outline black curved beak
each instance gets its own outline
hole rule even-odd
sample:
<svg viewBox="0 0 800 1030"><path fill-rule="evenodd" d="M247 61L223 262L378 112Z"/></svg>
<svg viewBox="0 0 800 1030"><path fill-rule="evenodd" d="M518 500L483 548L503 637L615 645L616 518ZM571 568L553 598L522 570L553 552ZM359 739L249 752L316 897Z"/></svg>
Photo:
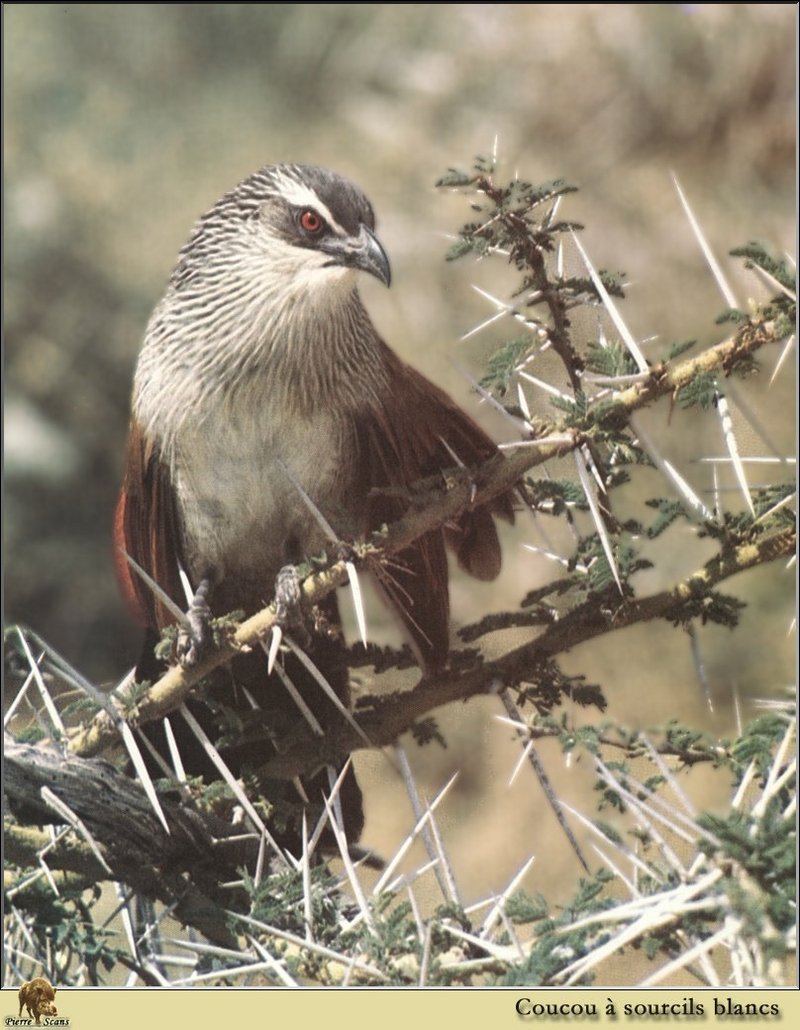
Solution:
<svg viewBox="0 0 800 1030"><path fill-rule="evenodd" d="M362 224L359 239L359 246L357 252L356 267L375 276L388 288L391 283L391 270L387 254L375 234L366 226Z"/></svg>
<svg viewBox="0 0 800 1030"><path fill-rule="evenodd" d="M366 225L362 224L358 235L344 240L333 237L326 239L319 245L321 249L330 254L336 263L346 267L357 268L375 276L388 288L391 283L391 271L388 257L380 242L372 231Z"/></svg>

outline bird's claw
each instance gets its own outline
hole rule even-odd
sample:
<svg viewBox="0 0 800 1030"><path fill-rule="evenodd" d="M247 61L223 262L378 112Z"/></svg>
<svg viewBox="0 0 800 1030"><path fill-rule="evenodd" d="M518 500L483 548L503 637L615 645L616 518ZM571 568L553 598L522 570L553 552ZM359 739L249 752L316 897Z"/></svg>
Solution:
<svg viewBox="0 0 800 1030"><path fill-rule="evenodd" d="M212 613L208 602L209 582L203 579L198 588L186 614L186 621L179 631L176 646L178 660L181 666L189 668L197 664L209 651L212 641L211 625Z"/></svg>
<svg viewBox="0 0 800 1030"><path fill-rule="evenodd" d="M302 597L301 582L296 565L286 565L279 570L275 583L275 602L277 622L283 625L299 607Z"/></svg>
<svg viewBox="0 0 800 1030"><path fill-rule="evenodd" d="M354 562L358 555L355 547L353 544L343 541L339 541L337 545L337 560L344 562Z"/></svg>

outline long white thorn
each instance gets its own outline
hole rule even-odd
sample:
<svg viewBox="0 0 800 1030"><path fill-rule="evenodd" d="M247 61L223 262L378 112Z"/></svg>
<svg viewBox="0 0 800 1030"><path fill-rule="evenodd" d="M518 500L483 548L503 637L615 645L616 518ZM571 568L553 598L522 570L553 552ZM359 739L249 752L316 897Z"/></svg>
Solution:
<svg viewBox="0 0 800 1030"><path fill-rule="evenodd" d="M66 732L59 713L44 682L38 663L34 658L30 650L26 638L21 629L17 626L17 634L25 653L32 674L43 703L54 728L61 736Z"/></svg>
<svg viewBox="0 0 800 1030"><path fill-rule="evenodd" d="M121 552L134 571L139 576L152 592L182 627L188 628L189 624L186 614L169 596L161 587L124 549L120 548Z"/></svg>
<svg viewBox="0 0 800 1030"><path fill-rule="evenodd" d="M768 286L775 288L792 301L796 301L796 293L787 287L768 271L757 264L753 263L752 270L766 282Z"/></svg>
<svg viewBox="0 0 800 1030"><path fill-rule="evenodd" d="M693 624L689 623L687 630L689 637L692 657L698 681L701 687L708 711L712 714L714 713L713 699L711 693L710 686L700 650L698 637Z"/></svg>
<svg viewBox="0 0 800 1030"><path fill-rule="evenodd" d="M672 173L673 182L693 232L723 296L729 308L738 308L738 302L719 265L691 208L682 190L676 175Z"/></svg>
<svg viewBox="0 0 800 1030"><path fill-rule="evenodd" d="M184 703L180 709L182 715L194 735L203 748L209 758L230 788L239 803L250 819L257 831L265 837L279 859L285 865L290 865L297 869L298 864L295 859L289 860L284 852L277 844L250 800L244 792L241 786L205 732Z"/></svg>
<svg viewBox="0 0 800 1030"><path fill-rule="evenodd" d="M560 399L570 401L574 400L572 396L562 391L543 380L525 371L520 371L517 375L529 381L545 392Z"/></svg>
<svg viewBox="0 0 800 1030"><path fill-rule="evenodd" d="M762 421L750 406L738 384L730 377L726 382L725 394L772 455L781 458L781 449L772 438Z"/></svg>
<svg viewBox="0 0 800 1030"><path fill-rule="evenodd" d="M660 968L637 985L642 988L653 987L679 971L684 969L702 955L706 955L718 945L727 943L730 937L735 937L742 924L738 921L730 923L726 920L722 929L709 937L700 940L676 958Z"/></svg>
<svg viewBox="0 0 800 1030"><path fill-rule="evenodd" d="M487 328L504 317L509 313L508 309L504 308L497 311L486 319L478 324L460 336L460 342L463 342ZM477 287L472 288L477 289Z"/></svg>
<svg viewBox="0 0 800 1030"><path fill-rule="evenodd" d="M304 920L306 940L314 941L313 914L313 908L311 890L310 865L310 856L308 850L308 830L306 809L302 814L302 848L301 863L303 890Z"/></svg>
<svg viewBox="0 0 800 1030"><path fill-rule="evenodd" d="M741 464L770 465L782 464L789 465L796 465L796 459L792 456L754 456L749 456L740 457ZM700 464L722 465L731 463L731 456L714 456L699 459Z"/></svg>
<svg viewBox="0 0 800 1030"><path fill-rule="evenodd" d="M513 785L521 770L529 760L529 757L534 745L533 739L529 739L521 752L509 778L508 783L509 788Z"/></svg>
<svg viewBox="0 0 800 1030"><path fill-rule="evenodd" d="M722 431L738 483L751 515L755 518L756 513L753 504L742 461L739 454L737 442L735 437L730 409L727 400L723 394L717 392L717 410L721 421Z"/></svg>
<svg viewBox="0 0 800 1030"><path fill-rule="evenodd" d="M289 647L310 673L337 709L368 747L373 747L372 743L367 735L350 712L342 702L324 676L312 660L287 634L285 638Z"/></svg>
<svg viewBox="0 0 800 1030"><path fill-rule="evenodd" d="M605 554L610 568L620 593L623 594L623 590L616 566L610 539L601 515L599 507L583 457L577 449L573 454L581 483Z"/></svg>
<svg viewBox="0 0 800 1030"><path fill-rule="evenodd" d="M272 674L279 651L283 635L282 628L276 624L272 628L270 642L267 654L267 667L268 675Z"/></svg>
<svg viewBox="0 0 800 1030"><path fill-rule="evenodd" d="M102 854L97 843L79 816L47 786L43 786L39 792L43 801L78 833L82 836L89 846L98 862L109 874L113 873Z"/></svg>
<svg viewBox="0 0 800 1030"><path fill-rule="evenodd" d="M552 551L535 545L524 543L523 548L529 551L543 556L551 560L556 562L566 568L570 564L569 560ZM589 568L582 563L577 563L574 567L574 571L584 574L588 574Z"/></svg>
<svg viewBox="0 0 800 1030"><path fill-rule="evenodd" d="M650 371L616 375L616 376L603 375L598 373L586 372L581 373L581 380L590 384L600 386L608 386L623 389L627 386L647 381L650 377Z"/></svg>
<svg viewBox="0 0 800 1030"><path fill-rule="evenodd" d="M343 954L324 946L310 942L295 934L258 920L248 915L229 912L230 916L238 921L245 922L266 934L279 940L284 940L300 948L304 949L345 966L347 965L347 957ZM381 982L385 982L388 978L380 969L361 960L356 960L355 965L356 969Z"/></svg>
<svg viewBox="0 0 800 1030"><path fill-rule="evenodd" d="M180 783L185 783L187 779L181 756L173 730L169 718L165 716L163 719L163 725L173 768L177 779Z"/></svg>
<svg viewBox="0 0 800 1030"><path fill-rule="evenodd" d="M575 443L574 435L567 433L561 434L551 434L546 437L531 439L526 439L498 444L498 450L510 450L519 447L548 447L552 445L560 445L569 446Z"/></svg>
<svg viewBox="0 0 800 1030"><path fill-rule="evenodd" d="M287 692L298 708L314 734L320 737L325 737L325 731L285 671L280 664L274 666L274 671L278 676ZM266 646L261 642L262 649L266 650Z"/></svg>
<svg viewBox="0 0 800 1030"><path fill-rule="evenodd" d="M279 460L278 463L282 468L285 474L300 495L302 500L325 534L332 543L339 544L339 539L330 524L296 477L286 464Z"/></svg>
<svg viewBox="0 0 800 1030"><path fill-rule="evenodd" d="M454 366L459 372L470 384L477 394L508 421L514 425L518 431L525 433L530 431L530 426L522 420L508 412L501 403L463 368L454 362Z"/></svg>
<svg viewBox="0 0 800 1030"><path fill-rule="evenodd" d="M440 861L437 870L441 870L447 887L446 899L463 908L463 903L450 859L445 848L443 839L439 831L438 824L434 815L431 810L430 828L436 850Z"/></svg>
<svg viewBox="0 0 800 1030"><path fill-rule="evenodd" d="M518 404L529 424L531 420L531 413L524 390L521 383L517 382L517 386Z"/></svg>
<svg viewBox="0 0 800 1030"><path fill-rule="evenodd" d="M458 772L454 773L430 805L423 805L413 775L405 750L397 743L394 748L395 757L417 822L413 830L384 871L374 889L376 894L385 887L397 865L417 834L421 835L429 858L435 863L434 872L441 891L444 897L448 898L448 893L445 875L441 868L440 856L437 852L433 835L429 825L432 821L434 810L451 788L458 776Z"/></svg>
<svg viewBox="0 0 800 1030"><path fill-rule="evenodd" d="M247 940L252 946L262 957L265 963L269 964L275 974L282 982L287 987L299 988L301 985L294 979L290 975L286 969L283 960L279 960L270 954L256 938L247 934Z"/></svg>
<svg viewBox="0 0 800 1030"><path fill-rule="evenodd" d="M24 682L5 714L3 721L4 728L7 728L18 708L24 699L30 686L34 681L33 667L26 677ZM36 660L35 664L38 668L38 664L44 657L46 652L41 652Z"/></svg>
<svg viewBox="0 0 800 1030"><path fill-rule="evenodd" d="M717 524L723 525L724 519L722 508L719 479L717 465L712 465L712 478L714 502L714 514Z"/></svg>
<svg viewBox="0 0 800 1030"><path fill-rule="evenodd" d="M773 383L795 343L796 339L796 335L792 333L789 337L777 361L768 385L771 387Z"/></svg>
<svg viewBox="0 0 800 1030"><path fill-rule="evenodd" d="M195 591L191 584L189 577L184 568L179 563L178 568L178 572L179 578L186 602L187 608L191 607L195 596Z"/></svg>
<svg viewBox="0 0 800 1030"><path fill-rule="evenodd" d="M486 916L479 932L479 937L484 937L491 929L504 910L506 902L518 887L532 866L535 861L535 856L531 856L525 862L521 868L514 876L500 896L495 901L492 907Z"/></svg>
<svg viewBox="0 0 800 1030"><path fill-rule="evenodd" d="M354 562L348 561L345 563L348 574L358 628L362 644L366 648L368 643L367 638L366 619L362 593L356 568Z"/></svg>
<svg viewBox="0 0 800 1030"><path fill-rule="evenodd" d="M712 519L712 513L670 462L663 458L650 437L643 430L641 422L635 415L630 418L630 423L641 445L659 469L674 485L683 499L689 505L691 510L703 520L708 520Z"/></svg>
<svg viewBox="0 0 800 1030"><path fill-rule="evenodd" d="M609 294L577 236L573 230L572 238L585 264L594 285L620 337L627 347L641 372L649 372L649 367L643 354L630 331L627 327L615 303Z"/></svg>
<svg viewBox="0 0 800 1030"><path fill-rule="evenodd" d="M171 833L153 783L145 764L144 759L128 723L124 720L119 720L117 727L122 736L123 742L134 766L138 778L153 809L167 834Z"/></svg>
<svg viewBox="0 0 800 1030"><path fill-rule="evenodd" d="M350 763L349 758L342 769L337 782L335 770L331 766L327 767L332 800L327 797L323 798L330 825L334 834L344 867L354 896L359 907L361 916L370 930L375 931L374 919L351 859L344 829L341 802L339 795L340 788Z"/></svg>

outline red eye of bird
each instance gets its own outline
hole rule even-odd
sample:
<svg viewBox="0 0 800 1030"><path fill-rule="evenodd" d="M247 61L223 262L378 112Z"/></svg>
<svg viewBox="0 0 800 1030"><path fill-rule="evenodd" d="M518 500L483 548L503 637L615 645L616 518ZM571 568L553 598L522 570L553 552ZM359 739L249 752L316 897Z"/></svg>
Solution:
<svg viewBox="0 0 800 1030"><path fill-rule="evenodd" d="M316 234L321 230L324 224L320 215L312 209L305 209L301 214L299 219L301 227L308 233Z"/></svg>

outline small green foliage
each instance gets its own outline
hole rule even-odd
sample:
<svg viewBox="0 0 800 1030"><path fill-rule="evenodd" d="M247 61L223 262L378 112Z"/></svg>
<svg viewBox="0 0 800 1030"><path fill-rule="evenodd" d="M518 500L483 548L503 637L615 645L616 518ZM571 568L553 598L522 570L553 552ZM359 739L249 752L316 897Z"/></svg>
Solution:
<svg viewBox="0 0 800 1030"><path fill-rule="evenodd" d="M215 646L219 646L230 637L231 633L235 631L245 616L245 611L241 609L237 609L211 620L211 626L214 637Z"/></svg>
<svg viewBox="0 0 800 1030"><path fill-rule="evenodd" d="M468 239L460 239L448 248L444 259L449 262L456 260L475 249L472 240Z"/></svg>
<svg viewBox="0 0 800 1030"><path fill-rule="evenodd" d="M210 620L209 627L214 648L220 648L229 643L232 636L245 614L243 610L236 610ZM164 662L172 661L175 655L178 637L181 631L180 627L176 624L171 624L163 629L160 639L155 649L156 658Z"/></svg>
<svg viewBox="0 0 800 1030"><path fill-rule="evenodd" d="M584 511L588 510L588 503L580 483L572 480L540 479L527 478L525 482L526 488L526 498L532 509L541 512L557 517L564 515L571 508Z"/></svg>
<svg viewBox="0 0 800 1030"><path fill-rule="evenodd" d="M672 345L666 359L669 362L673 361L687 352L694 347L698 342L694 339L686 341L678 342Z"/></svg>
<svg viewBox="0 0 800 1030"><path fill-rule="evenodd" d="M555 396L549 399L553 407L565 412L564 425L570 428L585 428L588 424L589 402L585 394L581 391L576 391L573 399Z"/></svg>
<svg viewBox="0 0 800 1030"><path fill-rule="evenodd" d="M779 311L775 313L775 333L777 338L782 339L787 339L795 332L796 326L796 305L789 311Z"/></svg>
<svg viewBox="0 0 800 1030"><path fill-rule="evenodd" d="M59 965L66 972L72 962L81 963L92 981L97 979L100 967L109 973L127 954L127 948L112 943L117 936L115 932L103 926L103 916L95 913L94 908L103 896L98 886L88 891L62 886L60 894L54 894L46 878L32 878L20 875L19 881L30 880L24 887L25 908L36 913L36 918L28 924L27 946L49 956L58 956ZM64 980L53 974L60 984Z"/></svg>
<svg viewBox="0 0 800 1030"><path fill-rule="evenodd" d="M598 810L602 811L608 808L622 813L626 812L626 805L618 788L612 784L607 783L605 779L598 779L594 785L594 789L599 793ZM608 769L618 774L624 786L624 775L627 771L627 766L623 763L607 762Z"/></svg>
<svg viewBox="0 0 800 1030"><path fill-rule="evenodd" d="M463 187L471 185L475 178L475 176L457 168L450 168L442 177L436 181L435 186L438 188L454 188Z"/></svg>
<svg viewBox="0 0 800 1030"><path fill-rule="evenodd" d="M762 520L763 531L769 531L775 529L793 527L796 521L796 512L793 504L785 504L776 510L772 511L780 503L794 497L796 490L796 483L792 481L782 482L758 489L752 497L756 518ZM767 512L771 513L765 518Z"/></svg>
<svg viewBox="0 0 800 1030"><path fill-rule="evenodd" d="M514 338L506 343L489 358L486 374L481 378L480 382L483 387L495 391L500 397L505 396L512 378L518 366L529 354L533 353L533 342L530 336Z"/></svg>
<svg viewBox="0 0 800 1030"><path fill-rule="evenodd" d="M731 746L730 753L738 783L751 763L755 763L759 775L763 776L771 764L773 752L786 733L787 725L784 717L776 714L765 714L750 722L741 735Z"/></svg>
<svg viewBox="0 0 800 1030"><path fill-rule="evenodd" d="M747 313L735 308L731 308L725 310L716 317L715 324L721 325L728 323L740 324L747 322L748 318Z"/></svg>
<svg viewBox="0 0 800 1030"><path fill-rule="evenodd" d="M177 624L172 624L167 626L163 629L159 640L155 647L154 652L155 657L160 661L168 662L175 653L179 631Z"/></svg>
<svg viewBox="0 0 800 1030"><path fill-rule="evenodd" d="M198 804L212 810L222 802L228 802L232 800L234 796L231 788L224 780L215 780L210 783L199 785Z"/></svg>
<svg viewBox="0 0 800 1030"><path fill-rule="evenodd" d="M647 506L656 509L658 514L652 525L647 528L646 532L649 539L655 539L660 535L679 518L688 518L685 507L680 501L662 498L660 499L650 499L645 502Z"/></svg>
<svg viewBox="0 0 800 1030"><path fill-rule="evenodd" d="M525 890L518 890L509 899L506 906L506 913L514 924L521 925L538 921L546 917L548 910L547 902L541 894L530 895Z"/></svg>
<svg viewBox="0 0 800 1030"><path fill-rule="evenodd" d="M696 406L706 410L715 406L718 394L718 378L716 373L706 372L698 375L678 390L676 399L681 408L686 409Z"/></svg>
<svg viewBox="0 0 800 1030"><path fill-rule="evenodd" d="M125 689L118 692L116 696L122 707L123 712L126 716L132 713L147 694L152 685L149 681L146 680L142 681L134 681Z"/></svg>
<svg viewBox="0 0 800 1030"><path fill-rule="evenodd" d="M704 853L715 856L719 849L757 884L763 893L757 893L744 887L740 877L727 883L728 891L733 891L734 907L752 924L751 933L763 933L765 913L779 930L787 930L796 924L796 842L793 834L787 832L787 824L783 811L790 798L775 797L759 819L748 813L734 811L722 816L706 813L698 818L699 825L714 835L715 841L700 840L699 847Z"/></svg>
<svg viewBox="0 0 800 1030"><path fill-rule="evenodd" d="M627 411L617 398L612 396L594 401L589 414L591 420L586 424L596 426L596 431L592 434L595 441L616 449L619 443L623 441L622 433L626 429L629 415ZM632 452L638 449L628 444Z"/></svg>
<svg viewBox="0 0 800 1030"><path fill-rule="evenodd" d="M247 871L243 870L244 887L251 902L250 916L278 929L304 936L306 931L305 921L303 876L301 870L277 872L256 882ZM321 864L310 868L312 911L316 941L333 941L339 935L338 918L345 899L338 889L335 877L325 865Z"/></svg>
<svg viewBox="0 0 800 1030"><path fill-rule="evenodd" d="M665 732L665 740L668 746L679 754L688 753L698 746L703 739L702 732L682 725L675 720L668 722Z"/></svg>
<svg viewBox="0 0 800 1030"><path fill-rule="evenodd" d="M594 342L589 342L586 357L586 368L590 371L610 378L638 373L639 369L628 348L621 341L614 341L604 345Z"/></svg>
<svg viewBox="0 0 800 1030"><path fill-rule="evenodd" d="M576 564L580 561L587 569L586 581L590 594L597 595L613 589L614 597L609 596L608 603L615 606L621 599L617 582L618 577L624 593L630 593L627 580L636 572L649 567L651 563L647 560L640 558L631 541L619 536L613 538L612 544L616 570L616 578L599 534L595 533L582 538L578 545L573 560Z"/></svg>
<svg viewBox="0 0 800 1030"><path fill-rule="evenodd" d="M441 731L435 718L431 717L427 717L416 721L411 728L411 734L418 746L424 746L433 742L437 742L442 748L447 749L447 743L445 738Z"/></svg>
<svg viewBox="0 0 800 1030"><path fill-rule="evenodd" d="M700 619L702 624L712 623L732 629L738 625L740 613L747 605L736 597L708 588L707 584L696 578L690 581L690 595L673 609L672 613L668 616L673 625L685 624L693 619Z"/></svg>
<svg viewBox="0 0 800 1030"><path fill-rule="evenodd" d="M39 724L32 723L15 734L15 740L20 743L34 744L46 739L50 736L45 729Z"/></svg>
<svg viewBox="0 0 800 1030"><path fill-rule="evenodd" d="M788 290L794 292L796 288L796 278L794 274L789 268L786 260L777 261L771 257L763 245L757 241L752 241L745 245L734 248L729 252L732 256L745 257L745 268L759 267L773 277L777 282Z"/></svg>
<svg viewBox="0 0 800 1030"><path fill-rule="evenodd" d="M486 155L477 155L474 160L474 168L477 173L482 176L489 176L493 174L495 170L495 161L494 157Z"/></svg>
<svg viewBox="0 0 800 1030"><path fill-rule="evenodd" d="M597 304L602 302L596 286L592 278L588 276L571 276L558 279L558 286L573 304ZM622 287L622 276L605 273L598 273L601 281L610 295L620 299L624 299L624 291ZM579 228L573 224L572 228Z"/></svg>
<svg viewBox="0 0 800 1030"><path fill-rule="evenodd" d="M626 465L642 465L650 467L654 467L653 461L639 445L634 443L629 437L621 435L608 441L609 453L609 463L615 466Z"/></svg>
<svg viewBox="0 0 800 1030"><path fill-rule="evenodd" d="M593 755L599 753L601 744L601 732L599 728L595 726L586 726L573 729L570 734L571 739L569 751L579 747L584 749Z"/></svg>
<svg viewBox="0 0 800 1030"><path fill-rule="evenodd" d="M603 820L595 819L592 824L612 843L618 845L622 845L623 841L622 835L609 823Z"/></svg>
<svg viewBox="0 0 800 1030"><path fill-rule="evenodd" d="M613 903L611 898L603 896L607 885L615 879L614 874L607 869L601 867L593 876L582 878L579 882L579 889L575 898L565 910L565 917L572 921L587 912L610 907Z"/></svg>
<svg viewBox="0 0 800 1030"><path fill-rule="evenodd" d="M77 699L64 707L61 714L62 719L66 722L76 716L81 716L88 719L99 711L100 707L96 701L89 697L83 697Z"/></svg>

